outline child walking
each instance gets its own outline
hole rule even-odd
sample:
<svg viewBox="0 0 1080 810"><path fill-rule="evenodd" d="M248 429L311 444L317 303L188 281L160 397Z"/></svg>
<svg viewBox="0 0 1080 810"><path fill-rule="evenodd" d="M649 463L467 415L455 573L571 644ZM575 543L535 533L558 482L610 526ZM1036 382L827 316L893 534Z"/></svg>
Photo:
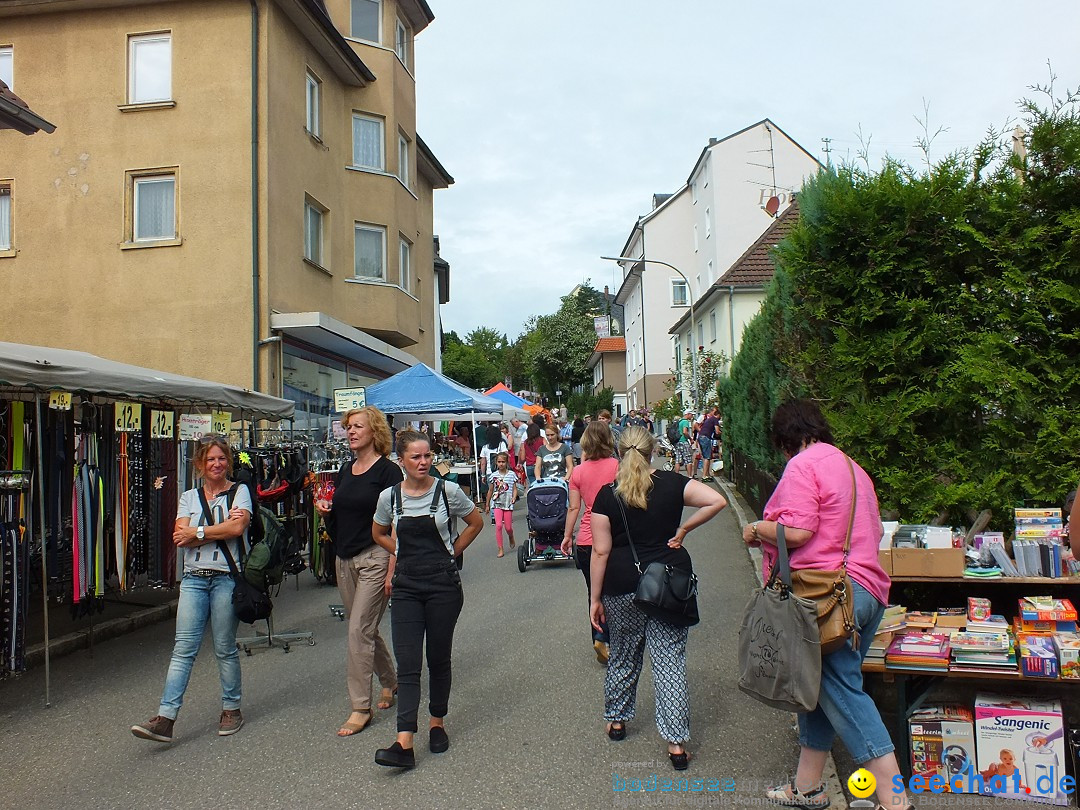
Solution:
<svg viewBox="0 0 1080 810"><path fill-rule="evenodd" d="M489 473L487 497L484 510L489 512L494 505L494 518L498 557L504 557L503 542L503 529L505 524L511 550L515 548L513 525L513 509L517 496L517 474L508 467L509 461L508 452L499 452L496 457L496 468Z"/></svg>

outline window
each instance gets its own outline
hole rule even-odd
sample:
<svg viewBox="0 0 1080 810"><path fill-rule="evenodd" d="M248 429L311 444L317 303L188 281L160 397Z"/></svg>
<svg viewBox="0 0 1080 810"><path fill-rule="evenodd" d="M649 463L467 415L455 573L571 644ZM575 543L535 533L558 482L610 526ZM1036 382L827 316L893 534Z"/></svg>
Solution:
<svg viewBox="0 0 1080 810"><path fill-rule="evenodd" d="M695 275L695 285L698 297L700 297L702 292L701 278L701 274L699 273Z"/></svg>
<svg viewBox="0 0 1080 810"><path fill-rule="evenodd" d="M697 252L699 251L699 232L698 225L695 223L693 227L693 243L694 251Z"/></svg>
<svg viewBox="0 0 1080 810"><path fill-rule="evenodd" d="M128 103L133 104L168 101L172 100L171 85L171 33L147 35L129 37L129 78Z"/></svg>
<svg viewBox="0 0 1080 810"><path fill-rule="evenodd" d="M697 326L697 337L698 341L697 346L704 346L704 325L700 323Z"/></svg>
<svg viewBox="0 0 1080 810"><path fill-rule="evenodd" d="M0 79L7 84L9 88L13 88L13 47L0 47Z"/></svg>
<svg viewBox="0 0 1080 810"><path fill-rule="evenodd" d="M409 59L410 39L409 30L399 18L396 22L395 50L399 59L406 68L409 69Z"/></svg>
<svg viewBox="0 0 1080 810"><path fill-rule="evenodd" d="M377 43L380 42L380 32L381 4L380 0L351 0L351 37Z"/></svg>
<svg viewBox="0 0 1080 810"><path fill-rule="evenodd" d="M640 352L640 343L635 340L634 347L634 366L635 370L641 363Z"/></svg>
<svg viewBox="0 0 1080 810"><path fill-rule="evenodd" d="M687 306L688 302L688 292L686 282L680 279L671 279L671 290L672 306Z"/></svg>
<svg viewBox="0 0 1080 810"><path fill-rule="evenodd" d="M714 264L712 260L707 261L707 277L708 283L710 287L715 280L714 269Z"/></svg>
<svg viewBox="0 0 1080 810"><path fill-rule="evenodd" d="M710 330L711 342L715 342L717 339L717 324L716 311L714 310L710 312Z"/></svg>
<svg viewBox="0 0 1080 810"><path fill-rule="evenodd" d="M320 109L321 101L321 81L309 71L306 75L306 128L309 133L317 138L321 136L321 113Z"/></svg>
<svg viewBox="0 0 1080 810"><path fill-rule="evenodd" d="M310 199L305 202L304 229L304 258L320 267L324 267L323 246L324 220L325 209Z"/></svg>
<svg viewBox="0 0 1080 810"><path fill-rule="evenodd" d="M358 114L353 115L353 165L359 167L381 171L385 170L384 149L384 121L380 118L376 118Z"/></svg>
<svg viewBox="0 0 1080 810"><path fill-rule="evenodd" d="M399 241L399 258L400 288L407 292L411 292L411 243L402 237Z"/></svg>
<svg viewBox="0 0 1080 810"><path fill-rule="evenodd" d="M399 133L398 150L398 176L402 184L408 188L410 184L409 168L410 166L409 143L409 139L405 136Z"/></svg>
<svg viewBox="0 0 1080 810"><path fill-rule="evenodd" d="M711 212L710 207L705 207L705 235L706 239L711 238Z"/></svg>
<svg viewBox="0 0 1080 810"><path fill-rule="evenodd" d="M697 204L698 198L698 194L697 185L696 181L691 181L690 186L691 196L692 200L692 204Z"/></svg>
<svg viewBox="0 0 1080 810"><path fill-rule="evenodd" d="M0 184L0 250L11 250L12 246L12 207L11 184L6 182Z"/></svg>
<svg viewBox="0 0 1080 810"><path fill-rule="evenodd" d="M146 176L133 176L133 204L132 241L137 242L144 242L177 239L176 216L176 174L158 174Z"/></svg>
<svg viewBox="0 0 1080 810"><path fill-rule="evenodd" d="M355 227L355 264L354 273L356 277L366 279L385 280L385 253L386 231L384 227L357 223Z"/></svg>

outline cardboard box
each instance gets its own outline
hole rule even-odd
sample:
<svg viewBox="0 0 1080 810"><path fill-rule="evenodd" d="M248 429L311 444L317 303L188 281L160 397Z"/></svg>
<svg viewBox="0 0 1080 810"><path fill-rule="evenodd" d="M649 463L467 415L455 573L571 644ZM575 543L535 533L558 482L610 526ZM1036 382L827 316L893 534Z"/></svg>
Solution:
<svg viewBox="0 0 1080 810"><path fill-rule="evenodd" d="M965 565L964 550L951 548L931 549L895 548L891 550L892 566L891 576L936 577L962 577Z"/></svg>
<svg viewBox="0 0 1080 810"><path fill-rule="evenodd" d="M1054 633L1054 642L1058 655L1060 666L1060 678L1065 679L1080 679L1080 635L1074 632Z"/></svg>
<svg viewBox="0 0 1080 810"><path fill-rule="evenodd" d="M1021 673L1028 677L1034 677L1056 679L1058 675L1058 664L1057 655L1052 637L1046 635L1032 634L1017 634L1016 639L1018 650Z"/></svg>
<svg viewBox="0 0 1080 810"><path fill-rule="evenodd" d="M444 477L448 475L452 466L447 462L443 461L435 465L435 470L439 472L440 475Z"/></svg>
<svg viewBox="0 0 1080 810"><path fill-rule="evenodd" d="M978 694L974 703L979 776L983 778L983 794L1067 806L1071 797L1062 790L1062 780L1066 775L1065 751L1061 702L1055 700L1041 701L1018 696ZM1040 746L1033 745L1036 738L1049 741Z"/></svg>
<svg viewBox="0 0 1080 810"><path fill-rule="evenodd" d="M935 775L940 775L947 785L944 792L978 792L978 784L967 780L966 774L972 772L976 763L976 746L973 711L967 706L947 704L927 705L915 711L909 719L909 733L911 745L912 775L920 775L929 779Z"/></svg>
<svg viewBox="0 0 1080 810"><path fill-rule="evenodd" d="M892 559L892 549L883 549L879 551L879 563L887 575L892 576L893 572Z"/></svg>

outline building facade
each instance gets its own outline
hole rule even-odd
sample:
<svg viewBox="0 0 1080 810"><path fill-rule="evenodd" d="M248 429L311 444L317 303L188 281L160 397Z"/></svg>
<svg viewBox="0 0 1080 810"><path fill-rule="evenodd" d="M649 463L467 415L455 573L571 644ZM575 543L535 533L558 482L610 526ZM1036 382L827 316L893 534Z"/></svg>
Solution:
<svg viewBox="0 0 1080 810"><path fill-rule="evenodd" d="M454 182L416 131L416 86L412 41L434 18L425 0L174 0L169 2L18 0L0 5L0 66L58 128L50 135L20 139L0 131L0 184L10 198L11 245L0 253L0 289L15 306L0 328L0 339L84 350L121 361L254 388L297 401L300 427L330 413L333 389L374 382L420 361L439 366L439 303L448 295L449 267L437 259L433 229L433 192Z"/></svg>
<svg viewBox="0 0 1080 810"><path fill-rule="evenodd" d="M613 414L617 419L627 412L627 396L624 389L626 378L626 341L621 337L599 338L586 366L591 370L593 377L592 394L597 395L605 388L613 388Z"/></svg>

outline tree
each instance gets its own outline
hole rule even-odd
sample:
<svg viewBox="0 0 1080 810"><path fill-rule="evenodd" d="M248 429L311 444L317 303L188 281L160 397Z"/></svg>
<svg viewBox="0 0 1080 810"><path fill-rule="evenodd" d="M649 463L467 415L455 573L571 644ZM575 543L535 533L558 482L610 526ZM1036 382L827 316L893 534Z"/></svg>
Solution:
<svg viewBox="0 0 1080 810"><path fill-rule="evenodd" d="M551 394L561 386L570 387L590 381L591 375L587 367L588 360L596 343L596 335L590 318L574 311L573 307L565 306L556 313L536 318L535 339L530 339L526 358L532 369L532 374L540 389Z"/></svg>
<svg viewBox="0 0 1080 810"><path fill-rule="evenodd" d="M494 363L477 347L462 343L449 343L443 355L443 372L451 378L471 388L486 389L499 380L498 371Z"/></svg>
<svg viewBox="0 0 1080 810"><path fill-rule="evenodd" d="M688 392L692 401L685 403L687 407L696 407L700 410L710 407L719 401L718 386L723 369L729 358L724 351L715 352L701 348L692 355L688 354L683 358L682 369L672 371L672 377L665 381L665 388L671 392L671 399L677 402L680 417L685 411L679 400L679 393L684 390Z"/></svg>

